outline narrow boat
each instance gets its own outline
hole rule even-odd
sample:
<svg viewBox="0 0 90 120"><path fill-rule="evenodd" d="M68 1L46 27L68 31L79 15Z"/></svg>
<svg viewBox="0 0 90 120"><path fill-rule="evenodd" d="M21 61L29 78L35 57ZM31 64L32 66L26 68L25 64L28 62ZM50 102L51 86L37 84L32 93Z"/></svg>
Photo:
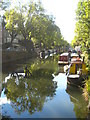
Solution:
<svg viewBox="0 0 90 120"><path fill-rule="evenodd" d="M80 87L83 83L84 85L84 81L87 77L87 74L86 65L83 60L78 57L79 58L75 58L71 59L71 61L68 67L67 74L67 81L69 84L80 85Z"/></svg>
<svg viewBox="0 0 90 120"><path fill-rule="evenodd" d="M62 53L59 57L58 65L65 65L69 64L69 53Z"/></svg>

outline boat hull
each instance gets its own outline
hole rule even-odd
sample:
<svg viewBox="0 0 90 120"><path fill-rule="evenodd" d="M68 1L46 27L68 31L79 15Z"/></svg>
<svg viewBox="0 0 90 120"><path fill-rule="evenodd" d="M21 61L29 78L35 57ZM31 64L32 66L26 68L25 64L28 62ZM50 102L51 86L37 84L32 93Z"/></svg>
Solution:
<svg viewBox="0 0 90 120"><path fill-rule="evenodd" d="M84 86L85 82L85 80L82 76L78 76L74 77L67 76L67 83L70 84L77 86Z"/></svg>

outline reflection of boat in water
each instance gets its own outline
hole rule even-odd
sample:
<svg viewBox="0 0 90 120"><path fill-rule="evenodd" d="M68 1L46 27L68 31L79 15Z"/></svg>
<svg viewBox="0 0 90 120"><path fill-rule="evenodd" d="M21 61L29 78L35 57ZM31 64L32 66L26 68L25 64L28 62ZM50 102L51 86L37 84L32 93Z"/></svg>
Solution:
<svg viewBox="0 0 90 120"><path fill-rule="evenodd" d="M87 78L87 74L86 65L82 60L83 59L77 58L73 58L71 61L71 62L68 67L67 74L67 79L68 83L76 85L82 85L83 84L85 79Z"/></svg>
<svg viewBox="0 0 90 120"><path fill-rule="evenodd" d="M75 112L77 118L87 118L88 114L87 106L87 102L85 100L83 94L82 96L83 92L81 89L74 86L74 87L68 84L67 83L67 87L66 91L70 97L70 101L74 104L74 109L73 109Z"/></svg>
<svg viewBox="0 0 90 120"><path fill-rule="evenodd" d="M72 99L78 101L81 96L84 97L82 96L83 92L79 87L77 88L76 86L72 86L68 84L67 85L66 92L69 94Z"/></svg>
<svg viewBox="0 0 90 120"><path fill-rule="evenodd" d="M58 65L65 65L69 63L69 53L62 53L59 57Z"/></svg>

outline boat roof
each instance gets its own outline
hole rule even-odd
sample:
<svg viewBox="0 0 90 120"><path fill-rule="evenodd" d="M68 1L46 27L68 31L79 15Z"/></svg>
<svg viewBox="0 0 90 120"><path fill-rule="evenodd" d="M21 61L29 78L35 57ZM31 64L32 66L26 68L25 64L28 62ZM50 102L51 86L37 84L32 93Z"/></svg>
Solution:
<svg viewBox="0 0 90 120"><path fill-rule="evenodd" d="M73 56L77 57L80 56L76 53L71 53L71 57L75 57Z"/></svg>
<svg viewBox="0 0 90 120"><path fill-rule="evenodd" d="M82 64L83 62L84 61L80 58L72 58L71 61L71 63Z"/></svg>
<svg viewBox="0 0 90 120"><path fill-rule="evenodd" d="M69 53L63 53L59 56L68 56Z"/></svg>
<svg viewBox="0 0 90 120"><path fill-rule="evenodd" d="M80 76L81 75L75 74L70 75L72 74L68 75L68 78L79 78Z"/></svg>

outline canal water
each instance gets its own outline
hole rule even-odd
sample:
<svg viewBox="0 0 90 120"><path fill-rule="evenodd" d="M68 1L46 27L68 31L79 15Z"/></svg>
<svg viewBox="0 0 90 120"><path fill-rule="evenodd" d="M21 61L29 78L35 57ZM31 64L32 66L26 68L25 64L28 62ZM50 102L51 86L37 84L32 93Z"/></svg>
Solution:
<svg viewBox="0 0 90 120"><path fill-rule="evenodd" d="M7 65L3 65L2 78L2 90L0 100L0 106L2 109L1 108L0 113L3 117L10 118L76 118L74 119L81 118L88 118L87 104L85 101L83 96L82 95L82 90L81 90L78 88L68 85L67 84L67 78L65 74L64 72L63 74L63 67L59 67L56 60L51 58L49 58L44 61L41 61L37 59L28 61L29 62L20 62L16 64L17 63L11 63ZM21 73L20 74L20 70L24 69L26 64L32 75L30 75L26 78L24 74L25 73ZM19 77L15 74L11 75L12 71L14 74L15 70L19 72Z"/></svg>

